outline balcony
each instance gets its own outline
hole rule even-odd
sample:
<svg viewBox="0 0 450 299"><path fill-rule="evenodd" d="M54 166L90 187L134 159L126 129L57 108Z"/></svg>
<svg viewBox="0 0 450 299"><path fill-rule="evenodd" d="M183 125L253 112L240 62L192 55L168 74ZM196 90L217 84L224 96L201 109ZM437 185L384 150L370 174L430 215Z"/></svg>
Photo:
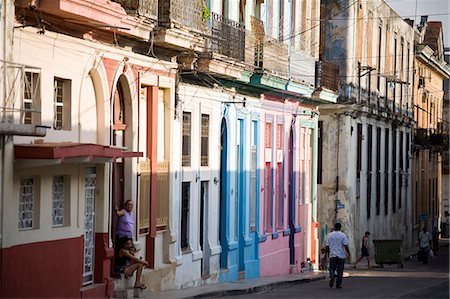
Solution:
<svg viewBox="0 0 450 299"><path fill-rule="evenodd" d="M39 95L40 87L40 68L37 68L21 64L3 61L0 66L0 72L7 75L0 77L0 86L5 88L4 93L6 96L1 103L0 108L2 112L0 124L0 135L32 136L43 137L46 135L46 127L41 125L41 108Z"/></svg>
<svg viewBox="0 0 450 299"><path fill-rule="evenodd" d="M430 142L427 129L416 129L414 135L414 148L417 149L429 148L430 144Z"/></svg>
<svg viewBox="0 0 450 299"><path fill-rule="evenodd" d="M154 43L165 48L170 48L177 51L189 51L204 52L206 44L207 32L207 22L209 18L209 11L202 1L194 0L158 0L158 26L154 36Z"/></svg>
<svg viewBox="0 0 450 299"><path fill-rule="evenodd" d="M207 34L204 35L207 42L207 46L202 53L199 54L198 61L198 71L215 74L215 76L227 79L237 79L241 77L242 70L244 70L244 66L246 39L246 33L244 25L238 22L229 19L221 15L212 12L208 24Z"/></svg>
<svg viewBox="0 0 450 299"><path fill-rule="evenodd" d="M209 49L213 52L233 58L240 61L244 61L245 39L245 26L239 22L233 21L223 16L213 12L211 14L211 36L209 40Z"/></svg>
<svg viewBox="0 0 450 299"><path fill-rule="evenodd" d="M316 61L316 87L321 87L333 91L337 92L339 89L339 67L338 65L326 60Z"/></svg>
<svg viewBox="0 0 450 299"><path fill-rule="evenodd" d="M23 0L19 0L15 2L16 9L20 9L21 18L17 20L27 26L31 25L39 28L42 33L49 30L79 37L85 34L91 39L101 40L105 42L110 42L113 35L117 38L123 37L137 41L148 41L149 33L156 24L156 13L154 1L144 0L117 0L113 1L105 0L85 0L81 1L73 0L41 0L37 1ZM146 15L150 18L144 22L137 17L140 15ZM51 26L42 26L47 23L58 24ZM40 18L35 18L37 14Z"/></svg>
<svg viewBox="0 0 450 299"><path fill-rule="evenodd" d="M158 0L158 24L159 26L168 28L179 25L201 32L206 32L206 22L208 18L207 12L208 8L204 5L202 1L194 0Z"/></svg>
<svg viewBox="0 0 450 299"><path fill-rule="evenodd" d="M113 2L119 3L125 9L128 14L141 16L152 19L156 20L158 16L158 0L113 0Z"/></svg>
<svg viewBox="0 0 450 299"><path fill-rule="evenodd" d="M435 152L441 152L444 150L448 150L448 134L436 130L428 129L416 129L414 137L414 148L417 150L426 149L430 149Z"/></svg>

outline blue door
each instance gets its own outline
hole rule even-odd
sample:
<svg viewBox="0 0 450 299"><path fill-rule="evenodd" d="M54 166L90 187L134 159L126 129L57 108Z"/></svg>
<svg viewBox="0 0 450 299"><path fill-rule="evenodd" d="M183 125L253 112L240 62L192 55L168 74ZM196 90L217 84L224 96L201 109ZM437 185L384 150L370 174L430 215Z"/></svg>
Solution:
<svg viewBox="0 0 450 299"><path fill-rule="evenodd" d="M221 165L220 174L220 211L219 234L219 239L222 249L220 257L220 268L228 268L227 258L228 254L227 233L227 220L229 216L227 206L228 196L227 198L228 177L227 172L228 156L228 136L226 120L223 117L221 127L221 134L220 161Z"/></svg>

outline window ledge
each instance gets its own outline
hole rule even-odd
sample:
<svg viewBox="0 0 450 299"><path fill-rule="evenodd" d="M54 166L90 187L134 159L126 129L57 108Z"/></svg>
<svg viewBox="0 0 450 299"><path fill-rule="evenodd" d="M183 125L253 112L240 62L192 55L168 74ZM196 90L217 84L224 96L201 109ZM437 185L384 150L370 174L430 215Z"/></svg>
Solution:
<svg viewBox="0 0 450 299"><path fill-rule="evenodd" d="M286 236L291 234L291 232L290 228L285 228L287 229L283 230L283 236Z"/></svg>
<svg viewBox="0 0 450 299"><path fill-rule="evenodd" d="M279 235L277 231L273 231L275 232L272 232L272 239L277 239Z"/></svg>
<svg viewBox="0 0 450 299"><path fill-rule="evenodd" d="M260 244L261 242L265 242L267 239L267 235L265 234L261 234L263 235L259 235L259 240Z"/></svg>

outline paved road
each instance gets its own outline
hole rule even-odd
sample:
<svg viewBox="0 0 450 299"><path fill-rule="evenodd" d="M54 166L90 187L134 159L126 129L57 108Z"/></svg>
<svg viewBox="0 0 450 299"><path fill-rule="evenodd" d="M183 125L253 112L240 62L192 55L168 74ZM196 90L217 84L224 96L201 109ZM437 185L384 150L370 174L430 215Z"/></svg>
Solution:
<svg viewBox="0 0 450 299"><path fill-rule="evenodd" d="M416 260L412 260L405 262L403 269L398 269L397 266L386 266L382 269L378 268L368 271L367 269L345 270L351 276L344 279L342 289L329 288L328 281L318 281L274 290L268 293L262 294L249 294L241 296L232 296L229 298L279 298L352 298L449 298L449 249L447 245L446 247L440 249L437 256L428 265L424 265L420 262ZM363 261L359 265L363 266Z"/></svg>

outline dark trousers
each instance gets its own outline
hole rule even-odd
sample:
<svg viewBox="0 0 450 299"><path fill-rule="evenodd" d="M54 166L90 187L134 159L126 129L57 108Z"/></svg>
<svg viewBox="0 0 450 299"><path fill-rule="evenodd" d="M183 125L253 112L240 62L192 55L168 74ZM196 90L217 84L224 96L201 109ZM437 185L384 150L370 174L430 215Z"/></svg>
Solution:
<svg viewBox="0 0 450 299"><path fill-rule="evenodd" d="M330 260L330 266L329 268L330 278L334 278L335 277L337 278L336 282L336 286L341 286L342 282L343 273L345 261L346 260L338 257L331 257ZM337 274L334 273L336 272Z"/></svg>
<svg viewBox="0 0 450 299"><path fill-rule="evenodd" d="M428 259L430 250L430 247L423 247L425 248L421 248L422 254L422 258L423 264L427 264L428 263Z"/></svg>

